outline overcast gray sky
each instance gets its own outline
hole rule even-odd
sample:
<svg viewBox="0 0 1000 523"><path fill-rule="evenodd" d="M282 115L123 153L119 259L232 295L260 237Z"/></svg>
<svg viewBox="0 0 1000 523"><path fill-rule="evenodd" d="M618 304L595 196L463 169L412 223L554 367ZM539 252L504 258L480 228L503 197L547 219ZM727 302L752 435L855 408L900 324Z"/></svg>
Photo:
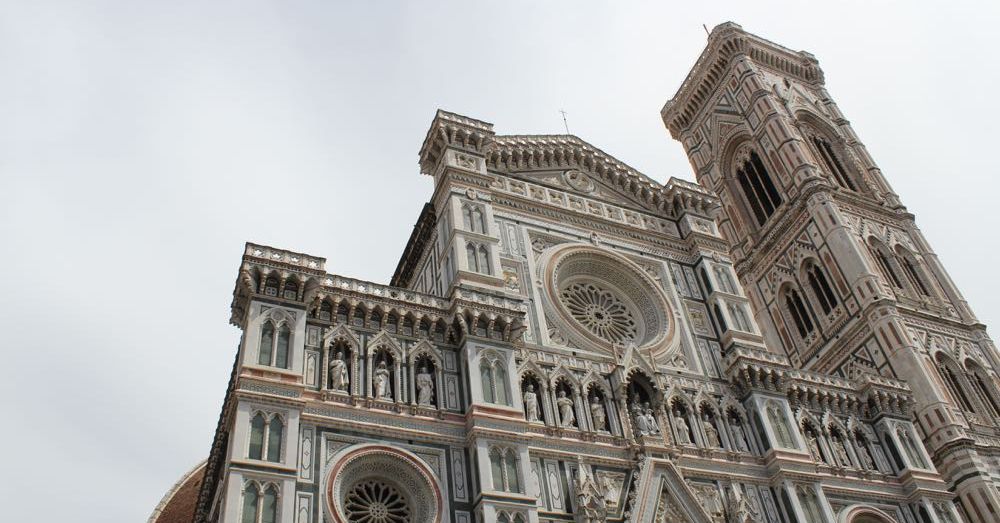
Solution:
<svg viewBox="0 0 1000 523"><path fill-rule="evenodd" d="M3 362L1 368L4 515L7 521L144 521L165 491L209 450L239 334L228 322L230 299L243 244L248 240L326 257L331 272L387 283L421 206L431 194L431 180L418 174L417 151L437 107L493 122L499 133L562 133L561 108L565 108L572 132L662 182L671 176L693 179L688 162L659 120L658 111L679 85L705 44L704 29L730 19L777 43L815 53L826 73L830 91L911 211L978 314L987 325L1000 322L1000 283L992 271L998 254L996 92L1000 79L997 38L1000 2L824 2L814 11L803 2L543 2L376 2L290 1L54 2L36 0L0 3L0 271Z"/></svg>

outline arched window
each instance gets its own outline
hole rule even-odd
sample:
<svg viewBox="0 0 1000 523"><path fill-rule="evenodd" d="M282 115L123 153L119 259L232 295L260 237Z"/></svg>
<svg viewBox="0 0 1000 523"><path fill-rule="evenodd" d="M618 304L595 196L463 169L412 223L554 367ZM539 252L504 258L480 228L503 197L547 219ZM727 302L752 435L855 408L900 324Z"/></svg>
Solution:
<svg viewBox="0 0 1000 523"><path fill-rule="evenodd" d="M883 277L892 284L895 288L902 289L903 287L902 283L899 278L893 270L888 259L881 249L875 245L869 243L868 247L871 255L875 261Z"/></svg>
<svg viewBox="0 0 1000 523"><path fill-rule="evenodd" d="M829 141L824 138L817 136L813 136L813 143L827 169L833 176L839 185L856 192L856 187L847 171L838 157Z"/></svg>
<svg viewBox="0 0 1000 523"><path fill-rule="evenodd" d="M259 502L259 491L256 483L250 482L244 488L243 498L242 517L241 519L242 523L257 523L257 517Z"/></svg>
<svg viewBox="0 0 1000 523"><path fill-rule="evenodd" d="M717 280L725 292L732 294L736 294L735 286L731 277L727 269L721 266L715 266L714 271Z"/></svg>
<svg viewBox="0 0 1000 523"><path fill-rule="evenodd" d="M328 321L332 320L333 314L333 304L327 301L321 302L321 304L317 312L317 316L319 319Z"/></svg>
<svg viewBox="0 0 1000 523"><path fill-rule="evenodd" d="M279 286L279 282L277 278L273 276L269 276L265 279L264 292L265 295L270 296L277 297L278 293Z"/></svg>
<svg viewBox="0 0 1000 523"><path fill-rule="evenodd" d="M284 428L284 424L280 416L273 414L269 416L261 412L257 412L251 419L250 428L250 436L248 452L248 458L273 462L280 462Z"/></svg>
<svg viewBox="0 0 1000 523"><path fill-rule="evenodd" d="M964 411L971 412L975 411L966 393L965 389L962 385L962 381L954 364L947 359L942 353L938 353L937 357L938 369L951 395L954 399Z"/></svg>
<svg viewBox="0 0 1000 523"><path fill-rule="evenodd" d="M479 260L478 267L477 271L486 274L492 274L491 264L490 263L488 250L485 246L481 245L478 248Z"/></svg>
<svg viewBox="0 0 1000 523"><path fill-rule="evenodd" d="M713 304L713 311L716 317L720 332L724 332L728 330L728 326L723 315L721 310L718 304Z"/></svg>
<svg viewBox="0 0 1000 523"><path fill-rule="evenodd" d="M505 405L510 405L510 401L507 386L507 375L504 361L499 358L491 358L483 357L480 366L480 375L484 402Z"/></svg>
<svg viewBox="0 0 1000 523"><path fill-rule="evenodd" d="M472 228L473 232L484 233L486 232L486 228L485 219L482 210L477 206L472 209Z"/></svg>
<svg viewBox="0 0 1000 523"><path fill-rule="evenodd" d="M283 298L290 300L298 300L298 294L299 286L297 282L292 280L286 282L282 295Z"/></svg>
<svg viewBox="0 0 1000 523"><path fill-rule="evenodd" d="M470 205L466 204L462 206L462 215L464 228L471 231L473 228L472 210Z"/></svg>
<svg viewBox="0 0 1000 523"><path fill-rule="evenodd" d="M265 435L265 430L266 422L263 413L257 413L253 418L251 422L250 440L249 444L248 457L251 459L263 460L263 450Z"/></svg>
<svg viewBox="0 0 1000 523"><path fill-rule="evenodd" d="M477 254L477 250L475 245L471 243L467 243L466 248L467 262L469 270L476 272L479 272L479 268Z"/></svg>
<svg viewBox="0 0 1000 523"><path fill-rule="evenodd" d="M493 374L491 365L487 361L483 361L480 366L480 374L484 401L488 403L494 403L495 401L494 391Z"/></svg>
<svg viewBox="0 0 1000 523"><path fill-rule="evenodd" d="M517 458L512 450L508 449L507 453L504 460L504 467L507 483L507 490L511 492L520 492L519 477L517 467Z"/></svg>
<svg viewBox="0 0 1000 523"><path fill-rule="evenodd" d="M494 489L509 492L521 492L518 470L518 458L516 453L513 448L498 447L494 447L489 450L491 474Z"/></svg>
<svg viewBox="0 0 1000 523"><path fill-rule="evenodd" d="M270 365L271 363L274 340L274 326L270 321L266 321L262 327L258 355L258 363L262 365Z"/></svg>
<svg viewBox="0 0 1000 523"><path fill-rule="evenodd" d="M506 385L507 381L507 373L503 366L502 362L499 361L494 364L494 384L496 395L496 402L499 404L508 405L509 402Z"/></svg>
<svg viewBox="0 0 1000 523"><path fill-rule="evenodd" d="M919 275L917 270L909 256L899 253L898 258L909 283L910 283L914 290L925 296L930 296L930 294Z"/></svg>
<svg viewBox="0 0 1000 523"><path fill-rule="evenodd" d="M267 461L276 462L280 462L280 453L282 445L283 424L280 418L274 416L268 424L267 443Z"/></svg>
<svg viewBox="0 0 1000 523"><path fill-rule="evenodd" d="M497 523L511 523L511 519L507 513L500 513L497 520Z"/></svg>
<svg viewBox="0 0 1000 523"><path fill-rule="evenodd" d="M729 311L734 323L736 324L736 328L744 332L753 332L743 307L737 304L729 304Z"/></svg>
<svg viewBox="0 0 1000 523"><path fill-rule="evenodd" d="M763 226L781 204L782 200L770 176L756 152L751 151L748 157L736 171L736 176L746 199L759 225Z"/></svg>
<svg viewBox="0 0 1000 523"><path fill-rule="evenodd" d="M992 392L992 388L988 385L989 379L983 376L984 372L978 365L970 362L965 365L968 371L967 375L971 384L975 390L977 396L988 412L991 417L996 418L1000 417L1000 405L998 405Z"/></svg>
<svg viewBox="0 0 1000 523"><path fill-rule="evenodd" d="M494 490L505 490L503 478L503 459L499 449L492 449L490 453L490 458L491 474Z"/></svg>
<svg viewBox="0 0 1000 523"><path fill-rule="evenodd" d="M794 322L800 337L804 338L813 332L815 327L810 315L805 305L798 292L793 289L789 289L786 294L785 301L785 305Z"/></svg>
<svg viewBox="0 0 1000 523"><path fill-rule="evenodd" d="M290 333L290 329L284 324L279 330L276 345L274 366L285 369L288 369Z"/></svg>
<svg viewBox="0 0 1000 523"><path fill-rule="evenodd" d="M278 496L277 487L272 484L267 487L264 494L262 502L260 523L276 523L277 519L277 504Z"/></svg>
<svg viewBox="0 0 1000 523"><path fill-rule="evenodd" d="M825 275L816 263L811 263L806 270L806 276L810 286L819 303L824 314L828 314L837 306L838 302L836 297Z"/></svg>
<svg viewBox="0 0 1000 523"><path fill-rule="evenodd" d="M699 274L705 287L707 293L710 294L713 292L713 286L712 286L707 273L703 267L699 267Z"/></svg>

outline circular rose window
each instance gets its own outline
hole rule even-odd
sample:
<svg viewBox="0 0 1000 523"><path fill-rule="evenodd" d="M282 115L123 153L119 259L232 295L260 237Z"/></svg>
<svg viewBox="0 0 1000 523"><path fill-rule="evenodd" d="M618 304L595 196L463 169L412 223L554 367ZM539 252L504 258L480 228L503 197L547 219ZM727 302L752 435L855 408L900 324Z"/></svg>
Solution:
<svg viewBox="0 0 1000 523"><path fill-rule="evenodd" d="M422 460L405 450L383 444L359 444L347 448L337 453L331 460L333 464L325 482L326 508L330 520L339 523L367 522L372 523L440 523L443 503L442 494L433 473Z"/></svg>
<svg viewBox="0 0 1000 523"><path fill-rule="evenodd" d="M542 273L544 296L551 319L567 338L582 348L595 348L608 351L631 344L658 354L670 349L673 331L672 315L669 303L657 284L640 268L630 261L612 252L587 245L565 244L548 249L539 260Z"/></svg>

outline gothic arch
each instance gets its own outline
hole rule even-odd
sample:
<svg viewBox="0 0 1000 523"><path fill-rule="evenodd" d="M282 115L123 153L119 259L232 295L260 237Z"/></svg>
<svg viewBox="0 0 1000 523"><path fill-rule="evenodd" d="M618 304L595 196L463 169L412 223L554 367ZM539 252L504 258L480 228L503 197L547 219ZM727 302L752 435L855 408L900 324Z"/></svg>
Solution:
<svg viewBox="0 0 1000 523"><path fill-rule="evenodd" d="M855 504L842 509L837 519L837 523L896 523L898 521L883 511L869 505Z"/></svg>

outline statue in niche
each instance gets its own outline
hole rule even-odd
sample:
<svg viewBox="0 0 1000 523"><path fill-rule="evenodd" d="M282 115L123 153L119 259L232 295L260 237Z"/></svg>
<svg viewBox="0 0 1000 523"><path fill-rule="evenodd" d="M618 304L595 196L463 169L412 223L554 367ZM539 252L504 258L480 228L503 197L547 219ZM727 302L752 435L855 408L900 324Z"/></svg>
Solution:
<svg viewBox="0 0 1000 523"><path fill-rule="evenodd" d="M330 363L329 368L331 384L331 389L337 391L347 391L349 384L349 379L347 365L343 358L342 352L337 351L334 358Z"/></svg>
<svg viewBox="0 0 1000 523"><path fill-rule="evenodd" d="M574 404L572 399L567 397L565 390L560 390L556 402L559 410L560 418L560 426L565 428L573 426L575 419L575 415L573 411Z"/></svg>
<svg viewBox="0 0 1000 523"><path fill-rule="evenodd" d="M648 402L643 403L644 409L644 415L648 428L649 434L659 434L660 432L658 421L656 419L653 411Z"/></svg>
<svg viewBox="0 0 1000 523"><path fill-rule="evenodd" d="M737 419L733 419L730 425L732 430L731 430L737 450L741 452L750 452L746 438L746 434L742 426L742 423Z"/></svg>
<svg viewBox="0 0 1000 523"><path fill-rule="evenodd" d="M527 422L539 422L539 416L537 395L534 391L534 386L529 382L523 396L523 400Z"/></svg>
<svg viewBox="0 0 1000 523"><path fill-rule="evenodd" d="M818 437L814 434L810 433L807 437L808 437L808 443L809 451L814 461L819 462L824 461L818 440Z"/></svg>
<svg viewBox="0 0 1000 523"><path fill-rule="evenodd" d="M692 445L689 427L683 416L679 412L676 413L674 418L675 426L677 432L678 442L679 445Z"/></svg>
<svg viewBox="0 0 1000 523"><path fill-rule="evenodd" d="M703 418L702 425L706 436L706 440L709 447L718 448L722 446L718 432L711 420L710 416L706 413Z"/></svg>
<svg viewBox="0 0 1000 523"><path fill-rule="evenodd" d="M632 414L638 431L640 435L648 435L650 432L648 421L637 400L632 406Z"/></svg>
<svg viewBox="0 0 1000 523"><path fill-rule="evenodd" d="M596 395L592 397L590 408L595 430L600 431L606 431L606 417L603 405L599 401L599 399Z"/></svg>
<svg viewBox="0 0 1000 523"><path fill-rule="evenodd" d="M429 406L432 404L432 400L434 389L434 380L432 375L428 370L426 366L422 366L416 377L416 384L418 391L418 399L417 403L420 405Z"/></svg>
<svg viewBox="0 0 1000 523"><path fill-rule="evenodd" d="M857 450L857 454L860 462L863 468L869 470L873 470L875 469L873 460L864 442L858 441L856 446Z"/></svg>
<svg viewBox="0 0 1000 523"><path fill-rule="evenodd" d="M390 374L384 361L380 361L375 371L373 380L375 397L379 399L391 399L390 380Z"/></svg>
<svg viewBox="0 0 1000 523"><path fill-rule="evenodd" d="M847 467L851 467L852 465L845 445L841 437L833 437L832 440L834 453L842 466Z"/></svg>

